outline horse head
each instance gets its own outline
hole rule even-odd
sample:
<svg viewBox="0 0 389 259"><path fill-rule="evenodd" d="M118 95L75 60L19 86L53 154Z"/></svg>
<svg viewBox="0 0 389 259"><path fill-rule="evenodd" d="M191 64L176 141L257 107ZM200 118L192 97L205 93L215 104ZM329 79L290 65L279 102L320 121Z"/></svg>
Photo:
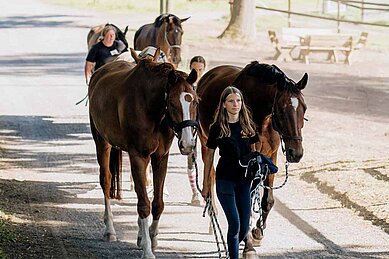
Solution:
<svg viewBox="0 0 389 259"><path fill-rule="evenodd" d="M308 75L306 72L300 81L296 83L285 75L280 69L273 65L276 70L279 70L279 78L277 81L277 91L275 95L272 110L272 126L279 134L285 145L286 157L287 161L295 163L299 162L303 155L302 136L302 129L304 125L304 115L307 108L301 91L306 87L308 79Z"/></svg>
<svg viewBox="0 0 389 259"><path fill-rule="evenodd" d="M199 100L192 84L197 80L197 73L194 69L190 73L188 77L186 73L172 69L168 76L168 86L166 98L167 104L167 113L166 115L170 125L178 139L178 144L181 154L186 155L190 154L194 149L196 142L195 134L198 127L198 121L196 120L197 114L197 107Z"/></svg>
<svg viewBox="0 0 389 259"><path fill-rule="evenodd" d="M163 22L164 20L163 26L165 29L164 38L165 36L165 42L168 46L170 49L170 59L173 64L177 67L181 60L181 50L182 36L184 33L181 23L189 19L191 17L189 17L182 19L172 14L168 14L163 16L162 15Z"/></svg>

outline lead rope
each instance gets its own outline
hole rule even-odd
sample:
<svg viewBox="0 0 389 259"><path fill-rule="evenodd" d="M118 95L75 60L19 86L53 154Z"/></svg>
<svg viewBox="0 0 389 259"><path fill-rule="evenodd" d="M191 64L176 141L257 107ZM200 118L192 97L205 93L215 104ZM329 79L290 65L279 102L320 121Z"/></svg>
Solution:
<svg viewBox="0 0 389 259"><path fill-rule="evenodd" d="M203 211L203 218L208 210L208 214L211 220L211 222L217 247L218 254L220 259L222 258L222 252L220 248L220 244L218 236L219 234L223 245L226 258L227 259L229 258L228 251L225 240L222 233L219 223L216 216L212 202L212 200L209 196L206 200L206 204ZM196 174L196 185L199 192L201 193L201 188L199 187L198 176L198 167L196 159L194 152L192 154L192 160L195 166ZM197 134L196 137L196 142L195 142L197 145Z"/></svg>
<svg viewBox="0 0 389 259"><path fill-rule="evenodd" d="M261 196L260 187L268 189L279 189L283 187L287 182L288 178L288 168L289 164L287 160L285 163L285 174L286 174L284 182L280 185L276 187L274 187L266 186L264 183L269 171L268 169L265 175L258 174L261 176L259 176L254 178L253 183L255 180L259 180L259 181L254 190L252 190L250 194L252 211L255 213L259 214L259 223L260 221L259 228L260 228L262 233L263 233L264 229L263 217L262 212L262 208L260 203L261 201ZM259 166L259 170L261 170L260 168Z"/></svg>

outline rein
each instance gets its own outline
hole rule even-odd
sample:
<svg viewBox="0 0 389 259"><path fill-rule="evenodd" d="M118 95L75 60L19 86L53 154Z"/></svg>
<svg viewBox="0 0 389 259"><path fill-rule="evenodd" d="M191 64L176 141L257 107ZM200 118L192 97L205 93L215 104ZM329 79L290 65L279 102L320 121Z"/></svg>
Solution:
<svg viewBox="0 0 389 259"><path fill-rule="evenodd" d="M222 232L221 228L217 219L217 218L212 202L212 200L209 196L206 201L206 204L203 211L203 218L208 210L208 214L211 220L211 221L213 232L217 246L218 254L220 259L222 258L222 252L220 248L219 235L223 245L226 258L226 259L229 258L227 246L224 238ZM199 185L198 178L198 167L195 154L192 151L192 160L195 166L196 176L196 182L197 190L201 193L202 191ZM196 137L196 144L197 142L197 135Z"/></svg>

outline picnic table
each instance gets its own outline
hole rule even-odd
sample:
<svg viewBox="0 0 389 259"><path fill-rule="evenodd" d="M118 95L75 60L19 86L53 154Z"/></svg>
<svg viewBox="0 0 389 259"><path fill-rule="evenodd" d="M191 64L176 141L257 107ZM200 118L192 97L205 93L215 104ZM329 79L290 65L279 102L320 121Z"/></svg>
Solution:
<svg viewBox="0 0 389 259"><path fill-rule="evenodd" d="M367 32L362 32L357 42L352 41L357 37L351 34L344 34L336 33L336 31L331 29L307 28L283 28L281 40L277 37L275 30L268 30L269 38L276 52L273 58L278 61L291 61L295 59L299 60L309 65L311 54L318 53L323 53L327 54L327 60L336 63L339 61L339 54L344 55L344 63L350 65L353 55L365 46L367 38ZM294 52L298 52L297 58L292 57Z"/></svg>

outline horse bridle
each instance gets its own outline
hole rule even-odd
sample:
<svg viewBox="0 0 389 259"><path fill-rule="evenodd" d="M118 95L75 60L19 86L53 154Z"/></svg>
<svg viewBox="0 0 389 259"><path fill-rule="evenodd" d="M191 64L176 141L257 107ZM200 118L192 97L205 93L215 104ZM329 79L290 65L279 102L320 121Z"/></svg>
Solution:
<svg viewBox="0 0 389 259"><path fill-rule="evenodd" d="M273 129L277 131L279 133L281 140L291 140L302 141L302 137L300 136L291 136L284 133L283 133L279 124L278 118L278 114L279 114L276 110L276 102L278 91L276 91L276 92L273 103L271 117L272 115L272 125ZM305 117L304 120L306 120Z"/></svg>
<svg viewBox="0 0 389 259"><path fill-rule="evenodd" d="M181 49L181 46L176 44L175 45L171 45L167 37L167 32L168 34L167 29L167 25L165 28L164 39L167 44L168 45L170 49L176 48Z"/></svg>
<svg viewBox="0 0 389 259"><path fill-rule="evenodd" d="M197 129L199 128L199 124L198 120L184 120L178 123L176 123L172 120L168 110L168 106L167 102L168 96L168 92L165 92L165 112L164 117L169 127L173 130L174 134L178 139L179 137L179 132L184 128L189 127L193 127L194 129L194 137L195 137L197 133Z"/></svg>

